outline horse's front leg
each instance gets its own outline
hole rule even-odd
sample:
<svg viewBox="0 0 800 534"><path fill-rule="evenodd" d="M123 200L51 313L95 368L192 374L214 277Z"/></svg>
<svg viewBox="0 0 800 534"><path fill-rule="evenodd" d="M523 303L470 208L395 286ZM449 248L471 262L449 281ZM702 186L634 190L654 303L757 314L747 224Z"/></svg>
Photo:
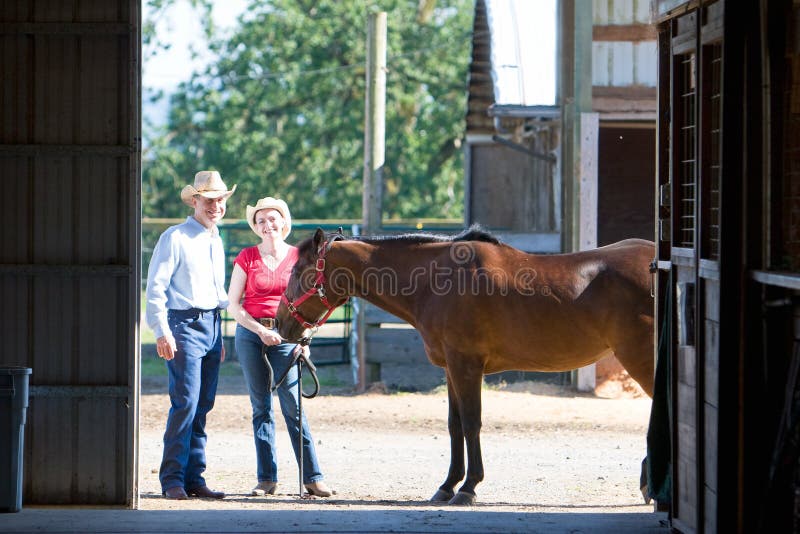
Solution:
<svg viewBox="0 0 800 534"><path fill-rule="evenodd" d="M458 407L458 402L453 389L453 380L448 371L447 375L448 393L448 427L450 438L451 455L450 460L450 465L447 478L430 500L434 502L449 502L455 495L455 487L457 483L463 479L465 471L464 448L464 434Z"/></svg>
<svg viewBox="0 0 800 534"><path fill-rule="evenodd" d="M474 504L476 499L475 488L484 478L484 470L480 443L481 417L481 388L483 377L483 368L470 359L461 356L458 360L454 370L449 375L448 389L452 388L451 403L453 398L457 399L457 408L461 421L462 434L466 443L467 459L467 475L464 483L448 504L469 505Z"/></svg>

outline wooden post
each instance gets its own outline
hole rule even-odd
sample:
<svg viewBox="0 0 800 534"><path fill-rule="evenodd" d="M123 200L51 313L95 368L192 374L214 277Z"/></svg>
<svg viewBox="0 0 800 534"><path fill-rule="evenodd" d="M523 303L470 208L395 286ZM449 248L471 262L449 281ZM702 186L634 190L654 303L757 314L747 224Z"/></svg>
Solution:
<svg viewBox="0 0 800 534"><path fill-rule="evenodd" d="M576 179L579 186L578 199L580 223L576 232L577 236L578 250L591 250L598 246L597 238L598 228L598 167L599 113L583 112L580 114L581 134L579 150L580 158L580 165Z"/></svg>
<svg viewBox="0 0 800 534"><path fill-rule="evenodd" d="M364 157L362 204L362 235L376 234L382 227L382 217L383 167L385 160L385 120L387 16L386 11L369 14L367 52ZM364 306L360 305L357 318L359 371L357 390L363 392L366 388L366 336L364 314Z"/></svg>
<svg viewBox="0 0 800 534"><path fill-rule="evenodd" d="M591 81L593 2L589 0L564 0L559 3L561 35L560 49L561 61L560 97L562 113L562 157L563 231L563 248L565 252L580 250L581 199L581 179L582 113L591 112L592 106Z"/></svg>
<svg viewBox="0 0 800 534"><path fill-rule="evenodd" d="M362 201L363 234L373 233L381 229L382 213L383 167L385 160L385 121L386 77L386 48L387 16L386 12L370 13L368 25L368 48L366 72L366 95L363 186Z"/></svg>
<svg viewBox="0 0 800 534"><path fill-rule="evenodd" d="M560 96L562 114L561 163L563 219L562 232L562 248L565 253L596 247L597 187L597 117L592 112L592 75L591 71L592 55L593 2L589 0L562 0L559 4L559 23L561 31L560 52L561 59ZM573 382L579 390L593 390L595 386L595 366L591 365L573 372ZM584 127L594 131L583 131Z"/></svg>

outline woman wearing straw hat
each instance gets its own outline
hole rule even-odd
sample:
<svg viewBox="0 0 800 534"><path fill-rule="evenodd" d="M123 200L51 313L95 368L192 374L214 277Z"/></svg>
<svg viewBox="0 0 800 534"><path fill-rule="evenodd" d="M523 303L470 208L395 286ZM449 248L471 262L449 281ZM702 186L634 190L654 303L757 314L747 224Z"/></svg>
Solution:
<svg viewBox="0 0 800 534"><path fill-rule="evenodd" d="M205 431L206 414L213 408L216 393L220 363L224 360L220 313L228 304L227 295L224 289L225 273L224 248L216 225L226 213L226 201L237 187L228 190L218 171L200 171L195 176L194 185L187 185L181 192L181 200L195 211L184 222L166 229L155 246L149 266L146 293L146 323L155 332L157 354L166 361L169 375L169 393L171 404L163 440L164 447L159 476L165 498L183 500L191 496L222 499L226 494L208 488L202 475L206 467L205 447L207 438Z"/></svg>
<svg viewBox="0 0 800 534"><path fill-rule="evenodd" d="M247 222L261 241L259 245L243 249L235 260L228 293L229 304L228 310L237 322L235 337L235 347L249 392L252 408L252 420L257 459L257 484L252 491L253 495L274 494L278 480L274 414L269 370L261 355L264 346L276 381L288 370L286 377L277 388L278 398L298 463L300 429L297 424L298 408L298 375L292 356L298 345L285 343L277 333L275 319L281 296L285 290L293 267L298 257L296 248L286 243L285 239L291 230L291 216L285 201L271 197L265 197L246 209ZM313 439L304 413L302 419L303 456L303 483L310 494L327 498L333 493L324 482L317 458Z"/></svg>

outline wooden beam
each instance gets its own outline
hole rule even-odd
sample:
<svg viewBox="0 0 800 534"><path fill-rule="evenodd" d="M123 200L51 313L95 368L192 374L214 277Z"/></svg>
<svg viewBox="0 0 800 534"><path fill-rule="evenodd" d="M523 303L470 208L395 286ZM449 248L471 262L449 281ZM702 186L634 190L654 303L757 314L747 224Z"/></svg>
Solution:
<svg viewBox="0 0 800 534"><path fill-rule="evenodd" d="M583 136L590 132L582 132L584 114L591 112L592 100L591 84L592 54L592 33L593 3L587 0L564 0L559 3L559 26L560 30L559 53L561 60L559 91L559 102L561 106L562 135L561 140L561 168L563 219L562 250L568 252L581 250L581 225L586 207L582 202L586 202L585 163L582 159ZM574 371L574 379L584 387L589 387L596 372L593 364L584 368ZM596 141L596 130L593 134Z"/></svg>
<svg viewBox="0 0 800 534"><path fill-rule="evenodd" d="M592 37L594 41L610 41L621 42L629 41L633 42L650 41L655 41L657 38L657 31L655 26L651 24L629 24L627 25L613 25L601 26L597 25L593 26Z"/></svg>
<svg viewBox="0 0 800 534"><path fill-rule="evenodd" d="M592 86L592 98L618 98L643 100L652 98L655 103L657 96L657 91L656 87L636 86Z"/></svg>

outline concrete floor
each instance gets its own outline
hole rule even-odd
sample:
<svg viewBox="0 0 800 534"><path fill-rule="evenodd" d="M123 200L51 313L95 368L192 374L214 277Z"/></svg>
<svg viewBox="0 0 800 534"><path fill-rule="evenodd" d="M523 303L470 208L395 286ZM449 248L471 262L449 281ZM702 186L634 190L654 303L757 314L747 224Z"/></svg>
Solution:
<svg viewBox="0 0 800 534"><path fill-rule="evenodd" d="M665 534L669 532L665 513L523 513L500 512L476 508L452 510L405 510L401 508L366 510L261 510L223 511L211 510L171 511L167 510L145 511L114 509L93 509L66 507L28 507L16 513L0 514L0 532L29 533L41 532L60 533L174 533L179 532L212 533L295 533L384 533L388 532L407 533L540 533L545 534L614 533L640 533Z"/></svg>

